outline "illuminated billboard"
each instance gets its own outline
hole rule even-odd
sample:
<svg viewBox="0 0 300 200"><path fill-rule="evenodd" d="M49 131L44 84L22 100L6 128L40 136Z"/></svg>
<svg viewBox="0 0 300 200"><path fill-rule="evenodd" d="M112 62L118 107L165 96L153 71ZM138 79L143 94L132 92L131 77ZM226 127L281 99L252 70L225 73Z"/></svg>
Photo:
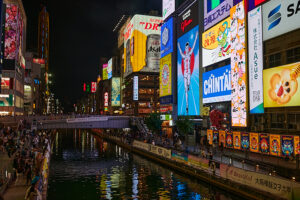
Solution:
<svg viewBox="0 0 300 200"><path fill-rule="evenodd" d="M213 103L218 102L231 101L231 67L232 66L228 65L205 73L203 73L203 86L202 84L203 90L203 103Z"/></svg>
<svg viewBox="0 0 300 200"><path fill-rule="evenodd" d="M112 58L108 61L107 68L107 79L111 79L112 77L112 68L113 62Z"/></svg>
<svg viewBox="0 0 300 200"><path fill-rule="evenodd" d="M230 18L226 18L226 19L222 21L212 28L208 30L202 34L202 51L203 67L205 67L215 63L219 62L228 58L230 58L230 26Z"/></svg>
<svg viewBox="0 0 300 200"><path fill-rule="evenodd" d="M178 108L178 115L199 115L200 113L199 81L199 34L198 15L198 4L196 0L195 2L185 9L185 12L180 13L178 17L178 29L179 33L176 35L178 36L177 43L178 48L177 55L177 86ZM193 28L192 25L196 25Z"/></svg>
<svg viewBox="0 0 300 200"><path fill-rule="evenodd" d="M251 114L260 113L264 113L263 100L263 51L262 30L262 26L261 7L259 7L249 12L248 13L248 41L249 63L249 100L250 112Z"/></svg>
<svg viewBox="0 0 300 200"><path fill-rule="evenodd" d="M162 3L163 3L162 8L163 8L162 13L162 17L164 21L170 14L172 14L175 10L175 0L163 0Z"/></svg>
<svg viewBox="0 0 300 200"><path fill-rule="evenodd" d="M103 64L103 69L102 67L103 71L103 80L107 80L108 78L108 64Z"/></svg>
<svg viewBox="0 0 300 200"><path fill-rule="evenodd" d="M109 103L109 101L108 92L105 92L104 95L104 106L107 107L108 107Z"/></svg>
<svg viewBox="0 0 300 200"><path fill-rule="evenodd" d="M233 0L204 0L204 30L206 30L214 25L220 21L228 16L229 16L231 7L233 6Z"/></svg>
<svg viewBox="0 0 300 200"><path fill-rule="evenodd" d="M300 106L300 89L298 89L298 85L300 80L300 62L295 63L278 67L267 69L263 71L264 99L264 107L281 107L296 106Z"/></svg>
<svg viewBox="0 0 300 200"><path fill-rule="evenodd" d="M231 82L232 88L231 86L232 91L231 93L232 97L231 102L231 116L232 126L243 127L247 127L247 92L246 88L247 84L246 51L246 36L245 21L244 0L231 8L230 12L231 26L230 30L231 38Z"/></svg>
<svg viewBox="0 0 300 200"><path fill-rule="evenodd" d="M140 71L151 72L159 72L160 46L160 39L161 27L158 25L162 23L162 18L160 17L141 15L134 15L130 22L128 24L124 31L124 75L125 77L131 73Z"/></svg>
<svg viewBox="0 0 300 200"><path fill-rule="evenodd" d="M160 80L159 78L160 84L160 103L163 104L168 104L172 103L172 96L171 98L172 92L172 54L168 54L168 55L160 59Z"/></svg>
<svg viewBox="0 0 300 200"><path fill-rule="evenodd" d="M168 54L173 52L173 18L170 18L169 20L162 25L161 32L161 58L167 55Z"/></svg>
<svg viewBox="0 0 300 200"><path fill-rule="evenodd" d="M2 77L1 80L1 89L10 89L10 78Z"/></svg>
<svg viewBox="0 0 300 200"><path fill-rule="evenodd" d="M95 82L91 82L91 93L96 93L97 87L97 83Z"/></svg>
<svg viewBox="0 0 300 200"><path fill-rule="evenodd" d="M9 94L0 94L0 107L11 106L13 106L13 95Z"/></svg>
<svg viewBox="0 0 300 200"><path fill-rule="evenodd" d="M266 1L267 0L248 0L248 11L251 11L252 10L259 5Z"/></svg>
<svg viewBox="0 0 300 200"><path fill-rule="evenodd" d="M286 1L280 0L272 0L262 6L263 10L262 9L263 17L263 41L268 40L275 37L283 34L300 28L300 22L299 24L300 14L300 5L299 0L290 0Z"/></svg>
<svg viewBox="0 0 300 200"><path fill-rule="evenodd" d="M11 4L7 4L6 7L6 11L5 30L5 34L4 53L4 58L7 59L16 59L17 55L17 41L18 17L18 7L15 5Z"/></svg>
<svg viewBox="0 0 300 200"><path fill-rule="evenodd" d="M138 80L138 76L134 76L133 79L133 99L134 101L138 101L139 95L139 91Z"/></svg>
<svg viewBox="0 0 300 200"><path fill-rule="evenodd" d="M120 94L121 88L120 77L113 77L112 80L112 85L111 102L111 106L115 107L116 106L120 106L121 102L121 92Z"/></svg>

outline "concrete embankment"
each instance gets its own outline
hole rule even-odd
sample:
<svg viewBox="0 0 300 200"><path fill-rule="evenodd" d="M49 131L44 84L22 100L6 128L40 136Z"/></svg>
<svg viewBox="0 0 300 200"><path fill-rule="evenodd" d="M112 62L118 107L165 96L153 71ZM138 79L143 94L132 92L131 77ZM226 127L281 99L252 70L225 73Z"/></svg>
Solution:
<svg viewBox="0 0 300 200"><path fill-rule="evenodd" d="M96 129L92 131L99 136L116 144L135 153L159 163L167 167L213 185L219 188L235 195L243 199L288 199L295 200L300 199L300 197L297 192L291 191L292 192L287 191L275 194L271 191L285 188L284 183L278 182L281 179L253 172L245 172L245 170L239 169L233 169L229 166L221 166L218 173L214 173L209 167L202 164L202 168L196 163L198 157L194 156L194 165L189 161L193 156L188 155L188 161L183 161L179 156L172 152L170 156L169 150L163 148L140 142L135 141L129 145L121 140L121 139L104 133ZM250 179L255 182L263 181L262 184L266 184L267 190L263 186L260 188L256 188L249 184ZM241 182L233 180L231 176L236 176L242 180L246 179L245 184L241 184ZM227 177L224 173L228 173L228 178L224 178ZM288 188L292 190L295 188ZM260 179L256 177L261 177ZM153 147L146 147L151 146Z"/></svg>

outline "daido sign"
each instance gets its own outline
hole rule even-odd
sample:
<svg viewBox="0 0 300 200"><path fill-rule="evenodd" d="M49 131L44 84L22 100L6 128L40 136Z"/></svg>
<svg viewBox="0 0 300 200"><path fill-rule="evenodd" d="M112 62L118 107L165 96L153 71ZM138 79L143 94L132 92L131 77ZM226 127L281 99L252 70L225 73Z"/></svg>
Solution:
<svg viewBox="0 0 300 200"><path fill-rule="evenodd" d="M290 0L286 1L278 0L273 0L263 5L263 39L264 41L275 37L291 31L300 28L300 22L299 24L300 14L300 1L298 0Z"/></svg>

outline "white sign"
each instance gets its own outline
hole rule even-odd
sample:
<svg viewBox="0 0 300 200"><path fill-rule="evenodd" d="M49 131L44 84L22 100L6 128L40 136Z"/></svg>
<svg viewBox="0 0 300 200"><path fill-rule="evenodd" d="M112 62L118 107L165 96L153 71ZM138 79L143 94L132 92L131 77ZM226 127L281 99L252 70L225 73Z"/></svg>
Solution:
<svg viewBox="0 0 300 200"><path fill-rule="evenodd" d="M298 0L273 0L263 5L263 39L264 41L275 37L291 31L300 28L300 1Z"/></svg>
<svg viewBox="0 0 300 200"><path fill-rule="evenodd" d="M175 10L175 0L163 0L163 11L162 16L164 21L170 14L172 14Z"/></svg>
<svg viewBox="0 0 300 200"><path fill-rule="evenodd" d="M249 64L249 79L250 101L250 113L254 114L255 113L264 113L263 100L263 53L262 30L262 22L261 5L248 13L248 30Z"/></svg>
<svg viewBox="0 0 300 200"><path fill-rule="evenodd" d="M133 100L136 101L138 100L138 95L139 91L138 86L138 76L134 76L133 79Z"/></svg>

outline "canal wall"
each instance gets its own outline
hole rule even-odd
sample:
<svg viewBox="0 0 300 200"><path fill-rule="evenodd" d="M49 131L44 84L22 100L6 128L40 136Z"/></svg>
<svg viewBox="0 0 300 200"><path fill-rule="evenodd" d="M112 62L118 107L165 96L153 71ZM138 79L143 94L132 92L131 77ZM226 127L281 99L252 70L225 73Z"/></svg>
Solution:
<svg viewBox="0 0 300 200"><path fill-rule="evenodd" d="M279 199L300 200L300 184L289 180L267 175L238 168L224 164L217 165L217 170L211 168L209 164L209 160L181 152L173 151L169 149L134 140L130 145L118 137L112 136L104 133L98 129L94 129L93 132L103 138L113 142L120 146L149 159L153 160L162 164L179 172L181 172L205 182L212 184L220 189L225 190L238 196L244 199Z"/></svg>

